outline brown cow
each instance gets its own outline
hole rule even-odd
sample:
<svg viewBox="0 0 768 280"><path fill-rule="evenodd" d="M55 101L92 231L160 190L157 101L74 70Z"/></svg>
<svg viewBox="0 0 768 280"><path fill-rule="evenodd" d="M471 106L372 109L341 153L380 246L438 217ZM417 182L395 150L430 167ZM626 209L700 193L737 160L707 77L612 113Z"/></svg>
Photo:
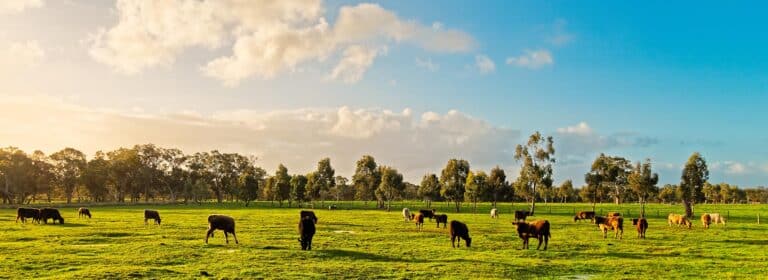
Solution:
<svg viewBox="0 0 768 280"><path fill-rule="evenodd" d="M435 215L436 213L436 210L434 209L426 210L422 209L418 212L421 213L424 218L429 218L430 222Z"/></svg>
<svg viewBox="0 0 768 280"><path fill-rule="evenodd" d="M464 223L454 220L452 220L449 225L449 231L451 236L452 246L454 248L460 247L460 243L461 239L465 240L466 247L470 247L472 239L469 237L468 228ZM456 241L458 241L458 245L455 245Z"/></svg>
<svg viewBox="0 0 768 280"><path fill-rule="evenodd" d="M711 223L712 223L712 219L710 215L711 214L704 213L701 217L702 225L703 223L704 228L708 229Z"/></svg>
<svg viewBox="0 0 768 280"><path fill-rule="evenodd" d="M528 217L526 216L530 216L530 211L524 210L516 210L514 214L515 218L515 221L526 221L524 220Z"/></svg>
<svg viewBox="0 0 768 280"><path fill-rule="evenodd" d="M619 216L615 216L611 217L595 217L595 223L598 227L604 234L604 238L607 238L607 232L612 229L615 233L615 238L622 239L623 233L623 218Z"/></svg>
<svg viewBox="0 0 768 280"><path fill-rule="evenodd" d="M621 216L619 212L608 212L607 215L607 217L616 217Z"/></svg>
<svg viewBox="0 0 768 280"><path fill-rule="evenodd" d="M550 227L550 223L546 220L537 220L539 221L527 222L512 222L515 226L519 236L523 241L523 249L529 249L529 238L536 238L538 242L537 250L539 250L541 246L543 240L544 246L544 250L546 250L548 245L548 239L551 238Z"/></svg>
<svg viewBox="0 0 768 280"><path fill-rule="evenodd" d="M78 216L79 218L86 217L86 216L90 219L92 217L90 212L88 208L86 208L82 207L78 209Z"/></svg>
<svg viewBox="0 0 768 280"><path fill-rule="evenodd" d="M301 218L299 225L298 224L300 237L298 240L300 242L302 250L311 250L312 240L316 232L316 228L315 223L311 217L308 216Z"/></svg>
<svg viewBox="0 0 768 280"><path fill-rule="evenodd" d="M58 209L52 208L44 208L40 210L39 219L45 223L47 224L47 219L52 219L54 224L58 220L60 224L64 224L64 219L61 215Z"/></svg>
<svg viewBox="0 0 768 280"><path fill-rule="evenodd" d="M154 210L145 209L144 214L145 221L145 225L149 224L146 222L151 219L158 225L162 224L161 223L161 219L158 211Z"/></svg>
<svg viewBox="0 0 768 280"><path fill-rule="evenodd" d="M594 211L579 211L574 217L574 222L582 220L594 220L595 215L596 216Z"/></svg>
<svg viewBox="0 0 768 280"><path fill-rule="evenodd" d="M206 234L205 243L208 244L208 238L213 236L214 230L220 230L224 231L225 240L228 245L228 234L232 234L237 245L238 243L235 232L235 220L231 217L223 215L215 215L209 215L208 220L209 226L208 230Z"/></svg>
<svg viewBox="0 0 768 280"><path fill-rule="evenodd" d="M300 219L302 219L305 217L310 217L310 220L311 218L316 225L318 221L318 219L314 212L309 210L301 210L300 213Z"/></svg>
<svg viewBox="0 0 768 280"><path fill-rule="evenodd" d="M443 223L445 229L446 228L448 220L447 221L448 217L446 214L438 214L440 215L435 215L435 217L434 217L437 223L437 228L439 228L439 224L442 223Z"/></svg>
<svg viewBox="0 0 768 280"><path fill-rule="evenodd" d="M421 230L423 226L424 220L424 215L421 213L415 213L417 214L413 214L413 216L412 220L416 223L418 231L419 230Z"/></svg>
<svg viewBox="0 0 768 280"><path fill-rule="evenodd" d="M642 238L645 239L645 235L648 227L648 223L646 219L644 218L638 218L636 219L632 219L633 224L636 228L638 232L638 238Z"/></svg>
<svg viewBox="0 0 768 280"><path fill-rule="evenodd" d="M687 226L690 229L692 227L692 223L684 216L678 214L670 213L668 216L668 222L669 226L670 226L674 224L679 225L677 226L683 225Z"/></svg>
<svg viewBox="0 0 768 280"><path fill-rule="evenodd" d="M39 223L40 221L40 210L36 208L21 208L21 207L17 209L17 213L16 222L20 220L24 223L25 223L27 218L31 218L33 222L35 222Z"/></svg>

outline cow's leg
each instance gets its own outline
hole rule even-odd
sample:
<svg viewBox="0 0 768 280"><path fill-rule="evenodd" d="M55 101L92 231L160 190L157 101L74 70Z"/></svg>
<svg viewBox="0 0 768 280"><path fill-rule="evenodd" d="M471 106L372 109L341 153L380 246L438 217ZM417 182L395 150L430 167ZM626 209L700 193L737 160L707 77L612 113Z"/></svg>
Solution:
<svg viewBox="0 0 768 280"><path fill-rule="evenodd" d="M544 235L544 250L547 250L548 244L549 235Z"/></svg>
<svg viewBox="0 0 768 280"><path fill-rule="evenodd" d="M225 241L227 245L228 243L228 235L227 231L224 231L225 237Z"/></svg>
<svg viewBox="0 0 768 280"><path fill-rule="evenodd" d="M455 248L455 240L456 236L452 235L451 238L452 248Z"/></svg>
<svg viewBox="0 0 768 280"><path fill-rule="evenodd" d="M145 225L148 225L148 220L146 217L144 223L145 221Z"/></svg>
<svg viewBox="0 0 768 280"><path fill-rule="evenodd" d="M538 249L539 251L542 244L543 239L542 235L538 235L537 237L538 241L537 251Z"/></svg>
<svg viewBox="0 0 768 280"><path fill-rule="evenodd" d="M237 239L236 235L234 231L232 231L231 234L232 234L236 244L240 244L239 243Z"/></svg>
<svg viewBox="0 0 768 280"><path fill-rule="evenodd" d="M211 237L211 235L214 230L213 228L209 228L209 229L206 234L205 243L208 244L208 239L210 235Z"/></svg>

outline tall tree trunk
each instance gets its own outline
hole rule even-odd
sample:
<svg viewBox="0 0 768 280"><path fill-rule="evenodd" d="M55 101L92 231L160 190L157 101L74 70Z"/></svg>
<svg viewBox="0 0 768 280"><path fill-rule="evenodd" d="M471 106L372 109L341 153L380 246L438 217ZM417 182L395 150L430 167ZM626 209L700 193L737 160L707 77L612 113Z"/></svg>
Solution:
<svg viewBox="0 0 768 280"><path fill-rule="evenodd" d="M684 202L686 217L691 218L693 218L693 214L692 203L689 201L684 199L683 204Z"/></svg>
<svg viewBox="0 0 768 280"><path fill-rule="evenodd" d="M534 216L535 212L536 190L536 186L535 182L532 186L533 191L532 192L531 206L530 211L530 215L533 216Z"/></svg>
<svg viewBox="0 0 768 280"><path fill-rule="evenodd" d="M460 201L456 200L458 201L455 201L456 212L459 213L460 211Z"/></svg>

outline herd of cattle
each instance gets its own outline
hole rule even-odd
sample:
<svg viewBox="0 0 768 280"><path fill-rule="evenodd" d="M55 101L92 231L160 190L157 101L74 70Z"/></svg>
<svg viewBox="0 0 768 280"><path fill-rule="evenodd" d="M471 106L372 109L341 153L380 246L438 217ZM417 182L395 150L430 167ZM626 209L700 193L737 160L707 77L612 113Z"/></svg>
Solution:
<svg viewBox="0 0 768 280"><path fill-rule="evenodd" d="M469 235L469 230L466 224L452 219L449 224L447 214L437 214L435 209L421 210L413 213L407 208L403 208L402 213L404 220L415 222L418 230L423 229L424 219L435 220L439 229L443 223L443 228L448 227L451 238L452 248L460 247L462 238L465 242L466 247L470 247L472 240ZM515 227L518 235L523 240L523 249L528 249L529 239L534 238L538 240L537 250L541 249L542 242L546 251L551 236L549 220L539 220L526 222L526 217L531 216L529 211L517 210L514 214L514 219L512 223ZM606 239L609 231L613 231L615 238L621 239L623 234L623 218L619 213L609 212L607 216L596 216L595 211L580 211L573 218L574 222L589 220L596 225ZM20 220L24 224L28 218L37 223L46 223L50 220L64 224L64 219L57 208L17 208L16 223ZM313 211L301 210L298 227L300 236L299 240L302 250L311 250L312 239L316 232L317 217ZM233 236L235 243L239 244L235 232L235 219L225 215L214 214L208 216L209 227L206 234L205 241L207 245L209 237L214 237L214 230L223 230L227 245L229 233ZM712 224L725 224L725 218L718 213L706 213L701 216L702 225L707 229ZM668 217L668 225L684 226L690 229L693 223L683 215L671 213ZM632 219L632 224L637 230L639 238L645 238L645 234L648 228L648 221L643 217ZM155 210L144 210L144 221L145 225L151 220L158 225L162 224L159 212ZM78 208L78 218L92 218L90 210L86 208ZM498 209L494 208L490 212L491 219L496 219L500 216ZM329 210L336 210L335 205L329 207Z"/></svg>

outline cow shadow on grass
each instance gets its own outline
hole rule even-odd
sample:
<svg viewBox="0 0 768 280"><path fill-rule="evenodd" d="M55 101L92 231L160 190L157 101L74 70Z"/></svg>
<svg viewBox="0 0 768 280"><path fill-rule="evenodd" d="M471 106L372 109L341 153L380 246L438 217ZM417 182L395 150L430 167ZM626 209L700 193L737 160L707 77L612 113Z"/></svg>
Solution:
<svg viewBox="0 0 768 280"><path fill-rule="evenodd" d="M388 262L407 262L412 260L400 258L374 254L365 252L355 251L336 249L331 249L329 250L318 250L322 253L317 257L324 258L334 258L357 259L361 259L373 261Z"/></svg>
<svg viewBox="0 0 768 280"><path fill-rule="evenodd" d="M704 242L715 243L734 243L744 245L768 245L768 240L756 240L744 239L742 240L725 240L719 241L721 240L715 241L706 241Z"/></svg>

